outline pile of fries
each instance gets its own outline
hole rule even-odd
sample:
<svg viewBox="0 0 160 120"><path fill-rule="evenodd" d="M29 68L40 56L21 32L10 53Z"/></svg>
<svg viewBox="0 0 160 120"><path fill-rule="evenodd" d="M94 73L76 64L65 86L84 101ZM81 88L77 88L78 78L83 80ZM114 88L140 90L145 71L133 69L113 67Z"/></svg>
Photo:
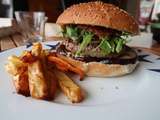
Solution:
<svg viewBox="0 0 160 120"><path fill-rule="evenodd" d="M5 67L6 67L7 72L11 74L13 78L13 82L17 93L26 96L30 96L37 99L48 100L53 100L57 90L60 89L67 97L72 103L78 103L82 101L84 97L82 90L73 80L66 75L67 74L65 73L70 71L79 75L80 75L80 79L83 79L84 75L84 71L75 65L66 60L61 56L56 53L52 53L46 50L43 50L42 45L39 43L35 43L33 46L31 51L23 51L22 55L18 56L9 56L8 58L8 62Z"/></svg>

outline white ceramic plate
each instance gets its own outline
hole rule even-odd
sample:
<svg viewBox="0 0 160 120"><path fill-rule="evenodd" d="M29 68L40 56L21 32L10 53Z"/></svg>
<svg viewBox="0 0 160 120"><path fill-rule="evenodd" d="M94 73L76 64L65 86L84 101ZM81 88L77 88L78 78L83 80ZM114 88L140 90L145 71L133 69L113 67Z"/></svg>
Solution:
<svg viewBox="0 0 160 120"><path fill-rule="evenodd" d="M160 120L160 66L160 60L157 56L141 51L138 52L140 61L140 64L135 71L131 74L125 76L112 78L102 78L86 77L84 81L74 80L84 89L86 96L83 102L78 104L71 104L63 94L58 94L55 100L50 102L40 100L36 100L32 98L23 96L16 94L12 82L11 76L5 71L4 66L7 61L7 57L14 54L19 56L21 52L27 48L24 46L17 48L13 49L0 53L0 120L44 120L48 119L59 120ZM44 47L49 49L53 46L46 46L57 44L54 42L49 43L43 43Z"/></svg>

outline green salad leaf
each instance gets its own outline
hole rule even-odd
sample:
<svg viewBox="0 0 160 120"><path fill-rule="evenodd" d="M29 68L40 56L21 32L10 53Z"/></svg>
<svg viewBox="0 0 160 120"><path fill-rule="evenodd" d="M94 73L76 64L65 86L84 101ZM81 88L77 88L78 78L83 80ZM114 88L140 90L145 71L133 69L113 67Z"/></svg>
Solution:
<svg viewBox="0 0 160 120"><path fill-rule="evenodd" d="M111 52L114 53L115 51L115 44L113 40L110 41L111 48Z"/></svg>
<svg viewBox="0 0 160 120"><path fill-rule="evenodd" d="M84 32L83 37L83 41L82 41L78 50L76 53L76 54L78 57L81 53L87 46L91 41L93 37L93 33L89 32Z"/></svg>
<svg viewBox="0 0 160 120"><path fill-rule="evenodd" d="M79 36L79 29L77 27L67 26L66 27L63 32L64 37L68 37L72 39L73 40L78 40Z"/></svg>
<svg viewBox="0 0 160 120"><path fill-rule="evenodd" d="M107 37L101 38L101 42L97 47L96 49L100 48L101 55L105 55L104 56L109 54L112 53L119 53L123 50L123 46L127 43L127 41L129 34L127 33L122 33L122 35L120 36L118 36L110 38Z"/></svg>
<svg viewBox="0 0 160 120"><path fill-rule="evenodd" d="M99 43L99 48L101 48L101 52L105 53L103 54L107 54L111 53L112 49L112 47L109 41L107 40L110 40L106 37L104 38L102 38L102 40L100 44Z"/></svg>
<svg viewBox="0 0 160 120"><path fill-rule="evenodd" d="M116 49L115 49L117 53L121 52L122 49L124 44L122 43L124 43L123 40L124 39L119 39L116 46Z"/></svg>
<svg viewBox="0 0 160 120"><path fill-rule="evenodd" d="M105 56L112 53L119 53L123 50L124 46L129 40L128 41L129 35L130 34L126 32L122 32L122 34L120 35L118 34L114 36L99 38L101 41L97 47L92 49L92 50L86 52L91 53L97 54L97 50L99 55ZM81 55L85 54L84 51L84 50L91 42L93 38L94 34L94 33L86 31L86 30L75 27L77 26L67 25L63 31L63 33L62 31L64 37L67 37L71 39L77 43L78 44L80 44L79 49L75 54L78 56Z"/></svg>

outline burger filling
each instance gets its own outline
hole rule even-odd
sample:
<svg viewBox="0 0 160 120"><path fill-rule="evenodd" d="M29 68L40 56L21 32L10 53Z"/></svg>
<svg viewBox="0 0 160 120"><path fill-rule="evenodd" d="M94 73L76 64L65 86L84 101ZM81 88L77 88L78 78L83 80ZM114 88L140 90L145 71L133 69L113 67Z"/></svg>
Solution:
<svg viewBox="0 0 160 120"><path fill-rule="evenodd" d="M126 49L128 53L128 56L132 56L130 57L135 59L132 61L128 61L127 63L128 65L128 62L134 63L136 60L136 53L128 47L124 44L126 44L128 40L129 34L125 32L121 32L113 29L107 29L103 27L94 26L80 25L67 25L63 27L63 36L67 39L61 43L60 47L57 50L62 53L69 53L69 56L79 60L86 61L102 61L107 60L107 63L112 63L114 60L114 63L118 63L119 65L119 60L118 60L116 59L126 58L123 56L126 56ZM120 61L124 61L122 60L120 60Z"/></svg>

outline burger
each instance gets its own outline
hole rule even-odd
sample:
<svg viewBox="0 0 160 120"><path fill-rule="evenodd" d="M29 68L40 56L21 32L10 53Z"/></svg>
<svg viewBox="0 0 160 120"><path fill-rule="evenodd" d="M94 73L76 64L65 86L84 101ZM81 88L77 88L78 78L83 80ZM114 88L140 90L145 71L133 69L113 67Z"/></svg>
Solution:
<svg viewBox="0 0 160 120"><path fill-rule="evenodd" d="M62 31L63 35L66 39L62 41L56 50L58 54L65 56L68 60L76 62L85 72L89 76L104 77L108 77L124 75L132 72L136 67L138 63L137 59L137 55L135 51L131 48L126 45L129 40L129 36L131 36L139 34L139 28L137 23L132 16L131 16L125 11L111 4L104 3L97 1L99 2L94 2L82 3L73 5L65 10L58 18L56 22L58 24L62 27Z"/></svg>

